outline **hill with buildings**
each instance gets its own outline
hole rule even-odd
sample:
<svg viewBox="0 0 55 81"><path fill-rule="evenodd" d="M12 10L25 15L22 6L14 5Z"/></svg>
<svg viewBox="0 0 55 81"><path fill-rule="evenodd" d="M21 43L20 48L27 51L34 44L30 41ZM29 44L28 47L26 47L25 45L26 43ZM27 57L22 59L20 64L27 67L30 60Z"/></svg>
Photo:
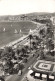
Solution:
<svg viewBox="0 0 55 81"><path fill-rule="evenodd" d="M46 19L47 17L47 19L53 16L55 16L55 13L48 13L42 12L44 13L40 12L40 13L35 12L33 13L26 14L16 15L9 15L5 16L4 14L4 16L0 16L0 21L15 21L28 20L32 20L37 18L38 19Z"/></svg>

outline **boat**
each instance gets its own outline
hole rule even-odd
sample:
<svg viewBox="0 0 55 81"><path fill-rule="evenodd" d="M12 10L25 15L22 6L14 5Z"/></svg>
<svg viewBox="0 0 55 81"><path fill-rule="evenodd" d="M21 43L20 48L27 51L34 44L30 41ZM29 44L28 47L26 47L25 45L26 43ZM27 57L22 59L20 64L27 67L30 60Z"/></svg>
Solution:
<svg viewBox="0 0 55 81"><path fill-rule="evenodd" d="M31 28L30 31L31 32L32 32Z"/></svg>
<svg viewBox="0 0 55 81"><path fill-rule="evenodd" d="M21 34L21 30L20 28L20 32Z"/></svg>
<svg viewBox="0 0 55 81"><path fill-rule="evenodd" d="M30 28L29 33L32 33L32 30Z"/></svg>
<svg viewBox="0 0 55 81"><path fill-rule="evenodd" d="M14 33L17 34L19 32L15 29Z"/></svg>
<svg viewBox="0 0 55 81"><path fill-rule="evenodd" d="M3 28L3 32L5 32L5 28Z"/></svg>

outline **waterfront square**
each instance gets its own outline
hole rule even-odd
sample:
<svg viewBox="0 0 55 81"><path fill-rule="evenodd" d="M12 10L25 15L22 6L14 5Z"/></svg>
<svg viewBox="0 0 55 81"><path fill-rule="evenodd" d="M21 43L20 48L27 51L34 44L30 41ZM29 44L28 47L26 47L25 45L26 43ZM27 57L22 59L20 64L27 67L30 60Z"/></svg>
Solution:
<svg viewBox="0 0 55 81"><path fill-rule="evenodd" d="M34 70L41 72L45 72L52 73L54 72L55 74L55 69L54 71L55 66L55 62L47 61L42 60L38 60L34 65L34 67L33 65Z"/></svg>

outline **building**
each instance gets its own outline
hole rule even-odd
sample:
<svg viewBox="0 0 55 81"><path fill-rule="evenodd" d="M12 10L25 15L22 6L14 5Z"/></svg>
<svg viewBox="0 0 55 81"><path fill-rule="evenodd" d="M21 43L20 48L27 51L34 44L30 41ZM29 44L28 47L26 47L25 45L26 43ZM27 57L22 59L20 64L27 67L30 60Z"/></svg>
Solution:
<svg viewBox="0 0 55 81"><path fill-rule="evenodd" d="M30 71L29 69L29 73L28 71L27 76L28 80L33 81L55 81L55 62L47 61L42 60L38 60L32 67Z"/></svg>

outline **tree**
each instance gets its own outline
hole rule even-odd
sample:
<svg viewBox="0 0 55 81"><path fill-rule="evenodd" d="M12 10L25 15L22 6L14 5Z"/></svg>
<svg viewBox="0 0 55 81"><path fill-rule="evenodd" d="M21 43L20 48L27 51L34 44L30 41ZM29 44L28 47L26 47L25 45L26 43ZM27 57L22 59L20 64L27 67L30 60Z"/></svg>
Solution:
<svg viewBox="0 0 55 81"><path fill-rule="evenodd" d="M55 49L54 48L53 40L52 39L48 39L50 40L47 40L47 44L46 44L48 49L51 50Z"/></svg>
<svg viewBox="0 0 55 81"><path fill-rule="evenodd" d="M36 35L34 35L33 37L37 44L37 42L41 39Z"/></svg>
<svg viewBox="0 0 55 81"><path fill-rule="evenodd" d="M52 51L51 54L51 56L54 56L55 52L55 51Z"/></svg>
<svg viewBox="0 0 55 81"><path fill-rule="evenodd" d="M22 70L24 67L24 65L20 63L17 65L17 69L20 70Z"/></svg>
<svg viewBox="0 0 55 81"><path fill-rule="evenodd" d="M3 60L7 60L8 58L7 57L9 56L8 52L3 51L1 55L1 59Z"/></svg>
<svg viewBox="0 0 55 81"><path fill-rule="evenodd" d="M10 52L11 52L13 51L12 47L7 47L6 46L5 51Z"/></svg>
<svg viewBox="0 0 55 81"><path fill-rule="evenodd" d="M24 48L22 48L23 58L24 56L24 55L26 52Z"/></svg>
<svg viewBox="0 0 55 81"><path fill-rule="evenodd" d="M4 49L0 49L0 58L1 60L2 51L3 53Z"/></svg>
<svg viewBox="0 0 55 81"><path fill-rule="evenodd" d="M2 52L1 57L2 60L11 60L13 57L14 59L15 53L12 48L10 51L9 49L11 48L4 48L6 49Z"/></svg>
<svg viewBox="0 0 55 81"><path fill-rule="evenodd" d="M33 48L36 48L36 43L34 41L32 42Z"/></svg>
<svg viewBox="0 0 55 81"><path fill-rule="evenodd" d="M41 29L39 32L39 33L44 39L45 35L45 29Z"/></svg>
<svg viewBox="0 0 55 81"><path fill-rule="evenodd" d="M41 56L40 54L41 59L44 59L45 57L44 53L45 52L41 51Z"/></svg>
<svg viewBox="0 0 55 81"><path fill-rule="evenodd" d="M32 34L29 35L30 43L30 53L31 51L31 39L33 38Z"/></svg>
<svg viewBox="0 0 55 81"><path fill-rule="evenodd" d="M8 68L13 68L14 65L12 61L10 60L8 60L6 64L8 66L10 67Z"/></svg>
<svg viewBox="0 0 55 81"><path fill-rule="evenodd" d="M18 49L16 50L17 54L18 56L20 52L20 49Z"/></svg>
<svg viewBox="0 0 55 81"><path fill-rule="evenodd" d="M35 37L36 40L39 40L39 37L36 35L32 36Z"/></svg>
<svg viewBox="0 0 55 81"><path fill-rule="evenodd" d="M29 48L30 47L26 45L25 47L26 53L27 54Z"/></svg>
<svg viewBox="0 0 55 81"><path fill-rule="evenodd" d="M53 28L49 27L47 29L47 38L50 38L48 37L52 38L54 35L52 34L54 34L53 30L54 32Z"/></svg>
<svg viewBox="0 0 55 81"><path fill-rule="evenodd" d="M9 73L11 69L12 72L11 68L12 70L14 65L13 62L10 60L5 60L7 61L3 61L3 70L8 73Z"/></svg>

